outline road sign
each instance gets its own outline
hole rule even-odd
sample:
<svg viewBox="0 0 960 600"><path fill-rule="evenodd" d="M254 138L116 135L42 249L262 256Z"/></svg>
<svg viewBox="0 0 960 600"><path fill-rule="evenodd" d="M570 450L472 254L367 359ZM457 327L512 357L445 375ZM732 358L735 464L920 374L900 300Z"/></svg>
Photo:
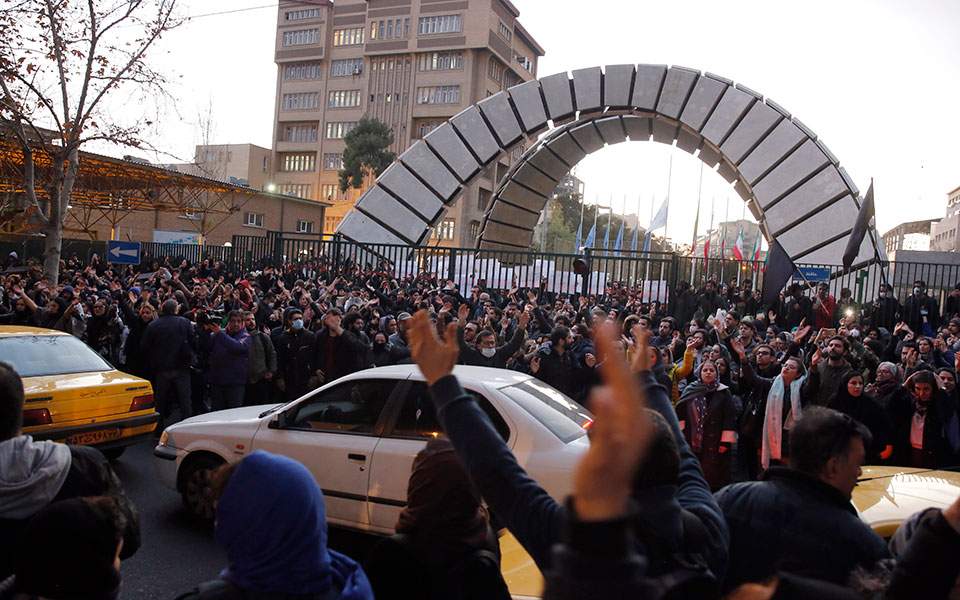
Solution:
<svg viewBox="0 0 960 600"><path fill-rule="evenodd" d="M141 242L136 242L116 241L112 240L108 241L107 258L107 262L118 264L127 264L136 265L140 264L141 246Z"/></svg>
<svg viewBox="0 0 960 600"><path fill-rule="evenodd" d="M810 282L827 282L830 280L831 272L831 267L799 267L797 270L797 278L803 278Z"/></svg>

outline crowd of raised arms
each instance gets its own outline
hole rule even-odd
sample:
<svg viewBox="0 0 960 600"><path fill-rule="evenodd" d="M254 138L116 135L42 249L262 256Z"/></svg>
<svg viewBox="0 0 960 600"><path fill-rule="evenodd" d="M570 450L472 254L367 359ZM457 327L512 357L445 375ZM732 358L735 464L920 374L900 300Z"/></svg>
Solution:
<svg viewBox="0 0 960 600"><path fill-rule="evenodd" d="M545 598L947 598L954 590L960 569L960 503L914 515L888 544L860 520L849 499L864 465L940 468L960 464L960 284L941 308L920 280L902 305L884 284L869 303L858 304L845 288L836 299L825 285L787 288L775 306L765 306L750 281L679 286L669 292L669 305L643 299L640 288L612 282L599 294L556 294L541 288L488 289L481 279L469 290L431 272L397 279L389 264L332 264L326 259L238 272L217 261L153 260L134 268L111 265L96 257L64 260L59 285L46 283L39 268L10 255L0 280L0 324L53 328L75 335L117 368L152 381L162 426L210 410L292 401L327 382L370 367L416 363L426 379L445 435L430 443L414 462L407 505L396 530L424 543L408 545L430 582L417 581L396 557L373 552L362 565L327 548L323 496L309 472L294 460L257 451L217 474L217 541L226 549L229 565L217 580L185 594L184 598L509 598L498 568L469 572L456 568L461 557L487 551L499 563L494 527L508 527L546 576ZM117 598L120 560L134 554L141 543L137 515L105 459L93 449L33 442L21 433L22 386L16 372L0 362L0 540L1 598ZM524 472L483 411L452 374L455 363L525 372L554 387L593 413L590 448L573 472L573 495L558 503ZM54 479L41 494L10 485L8 472ZM56 559L83 564L59 572L48 565ZM35 475L31 465L60 464Z"/></svg>

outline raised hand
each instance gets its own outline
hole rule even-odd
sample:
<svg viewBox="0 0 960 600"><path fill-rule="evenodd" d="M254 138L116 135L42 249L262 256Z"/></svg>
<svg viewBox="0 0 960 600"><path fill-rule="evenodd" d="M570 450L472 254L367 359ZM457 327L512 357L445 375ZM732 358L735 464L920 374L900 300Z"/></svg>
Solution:
<svg viewBox="0 0 960 600"><path fill-rule="evenodd" d="M470 308L468 304L464 303L459 306L458 312L458 319L460 322L460 326L465 325L469 317L470 312Z"/></svg>
<svg viewBox="0 0 960 600"><path fill-rule="evenodd" d="M811 358L811 369L816 368L822 358L821 350L818 348L815 352Z"/></svg>
<svg viewBox="0 0 960 600"><path fill-rule="evenodd" d="M651 437L652 426L645 408L645 395L641 387L637 385L630 369L615 345L615 333L612 327L602 326L593 332L599 351L607 357L599 368L605 385L596 389L591 396L591 405L595 418L591 431L591 445L575 469L573 480L573 501L578 517L585 521L603 521L622 516L626 513L633 480L638 467L646 453ZM645 355L646 339L640 337L639 342Z"/></svg>
<svg viewBox="0 0 960 600"><path fill-rule="evenodd" d="M518 327L523 330L527 329L530 319L530 314L527 310L520 313L518 320Z"/></svg>
<svg viewBox="0 0 960 600"><path fill-rule="evenodd" d="M649 353L648 355L649 342L651 335L650 331L643 328L638 324L632 327L631 334L635 341L635 351L631 367L634 372L641 372L649 370L650 366Z"/></svg>
<svg viewBox="0 0 960 600"><path fill-rule="evenodd" d="M452 373L455 364L459 354L459 349L455 323L448 324L442 341L438 336L430 320L426 310L420 310L411 318L412 324L408 332L410 342L411 356L420 369L425 378L428 385L432 385L440 379Z"/></svg>
<svg viewBox="0 0 960 600"><path fill-rule="evenodd" d="M742 343L739 339L730 338L729 345L740 358L743 359L745 358L745 351L744 347Z"/></svg>

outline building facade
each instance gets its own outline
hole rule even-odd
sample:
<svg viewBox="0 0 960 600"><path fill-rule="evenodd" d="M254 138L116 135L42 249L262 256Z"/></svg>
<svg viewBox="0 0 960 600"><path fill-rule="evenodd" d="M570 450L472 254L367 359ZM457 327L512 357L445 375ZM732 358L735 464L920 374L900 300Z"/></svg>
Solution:
<svg viewBox="0 0 960 600"><path fill-rule="evenodd" d="M271 184L273 167L272 162L273 150L250 144L223 144L219 145L197 145L195 149L194 162L163 165L164 167L183 173L215 179L266 191L275 191L268 188Z"/></svg>
<svg viewBox="0 0 960 600"><path fill-rule="evenodd" d="M339 191L338 178L347 134L363 116L375 118L387 124L395 134L391 150L398 154L461 110L494 93L536 77L538 60L545 52L518 21L519 11L507 0L469 0L456 2L429 0L348 0L301 2L282 0L279 5L275 58L278 67L274 136L274 181L280 193L332 203L323 229L331 233L364 190ZM512 157L491 166L479 181L467 187L432 232L431 245L473 245L499 176L506 173Z"/></svg>
<svg viewBox="0 0 960 600"><path fill-rule="evenodd" d="M960 186L948 193L946 209L946 216L941 220L932 222L929 229L929 250L955 252L960 251L960 237L957 236L960 229Z"/></svg>
<svg viewBox="0 0 960 600"><path fill-rule="evenodd" d="M886 255L890 256L901 250L916 250L921 251L930 250L933 240L931 233L931 228L936 226L937 221L932 219L901 223L881 236Z"/></svg>

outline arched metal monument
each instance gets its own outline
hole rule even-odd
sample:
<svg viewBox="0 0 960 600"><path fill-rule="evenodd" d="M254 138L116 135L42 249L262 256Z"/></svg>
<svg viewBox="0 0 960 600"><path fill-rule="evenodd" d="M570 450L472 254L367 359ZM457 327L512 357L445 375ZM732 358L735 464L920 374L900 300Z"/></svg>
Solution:
<svg viewBox="0 0 960 600"><path fill-rule="evenodd" d="M561 73L518 85L469 107L410 147L383 173L342 222L337 232L359 243L420 244L462 188L526 137L554 128L521 156L501 182L484 218L478 249L525 250L530 248L534 226L557 183L585 156L609 144L640 140L671 144L696 155L732 184L759 223L768 241L775 238L795 263L839 264L860 206L859 191L837 159L815 134L782 107L748 88L718 76L681 67L643 64L596 67ZM854 266L864 265L884 257L872 234L865 237Z"/></svg>

